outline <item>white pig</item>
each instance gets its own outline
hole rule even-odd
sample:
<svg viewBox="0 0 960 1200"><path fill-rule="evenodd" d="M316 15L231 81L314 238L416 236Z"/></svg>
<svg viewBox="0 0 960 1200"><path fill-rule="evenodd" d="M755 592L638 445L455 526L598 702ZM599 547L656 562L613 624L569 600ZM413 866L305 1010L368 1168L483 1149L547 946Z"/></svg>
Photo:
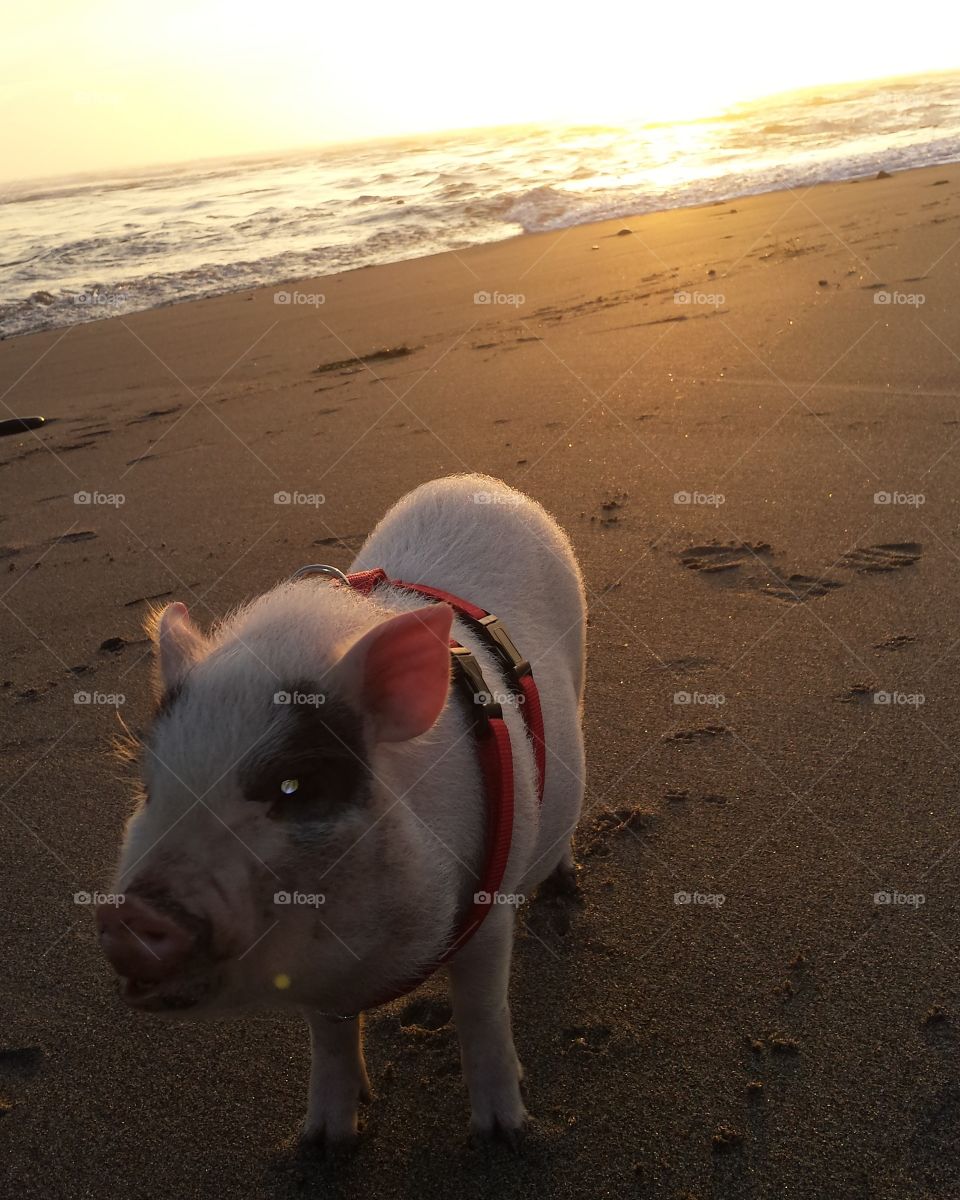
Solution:
<svg viewBox="0 0 960 1200"><path fill-rule="evenodd" d="M152 622L159 669L159 705L141 748L142 799L126 828L114 890L125 902L97 909L100 943L119 976L122 999L139 1010L189 1016L297 1006L311 1030L312 1066L304 1137L334 1143L356 1136L359 1101L369 1094L357 1013L440 959L475 891L485 849L486 798L468 700L450 690L450 636L473 651L493 692L509 691L499 661L451 607L384 585L367 596L317 575L282 584L236 611L208 635L193 625L182 603L169 604ZM504 703L515 771L515 823L501 894L526 896L551 873L572 877L571 838L583 800L584 762L581 723L585 662L585 600L581 576L567 536L538 504L491 477L462 475L423 484L392 507L365 543L351 570L383 567L390 578L429 584L499 615L532 670L542 702L546 748L545 796L538 806L536 761L519 705ZM477 933L446 963L474 1131L514 1138L526 1119L508 1004L508 979L516 908L496 903Z"/></svg>

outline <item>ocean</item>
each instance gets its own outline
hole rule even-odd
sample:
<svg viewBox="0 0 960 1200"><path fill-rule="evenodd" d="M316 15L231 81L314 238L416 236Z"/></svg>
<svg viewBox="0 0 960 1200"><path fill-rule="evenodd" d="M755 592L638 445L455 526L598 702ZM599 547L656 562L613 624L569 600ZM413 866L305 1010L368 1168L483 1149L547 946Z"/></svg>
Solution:
<svg viewBox="0 0 960 1200"><path fill-rule="evenodd" d="M314 276L608 218L723 200L754 193L960 160L960 71L937 75L822 88L737 106L720 116L695 121L599 126L538 125L448 133L229 160L206 161L58 180L24 181L0 186L0 335L6 336L123 314L185 299Z"/></svg>

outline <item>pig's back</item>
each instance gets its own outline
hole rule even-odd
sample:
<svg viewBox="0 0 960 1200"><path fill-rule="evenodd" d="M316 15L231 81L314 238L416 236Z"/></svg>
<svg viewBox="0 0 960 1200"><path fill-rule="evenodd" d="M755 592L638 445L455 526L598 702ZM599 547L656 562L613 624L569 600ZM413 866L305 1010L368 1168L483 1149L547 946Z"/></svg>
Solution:
<svg viewBox="0 0 960 1200"><path fill-rule="evenodd" d="M391 577L425 583L457 595L501 617L522 654L533 663L541 689L549 680L555 687L565 674L579 703L583 686L585 604L582 581L568 538L550 515L536 502L498 480L483 475L457 475L425 483L405 496L386 514L361 549L353 565L354 570L382 567Z"/></svg>
<svg viewBox="0 0 960 1200"><path fill-rule="evenodd" d="M480 475L459 475L427 483L405 496L379 523L354 561L353 570L382 567L390 577L430 585L474 603L502 619L522 656L530 660L540 696L547 748L546 781L542 806L537 803L535 766L523 719L516 705L503 707L514 747L527 746L522 761L514 760L516 809L511 854L501 891L526 893L547 876L562 859L579 815L583 791L584 762L581 720L584 674L586 606L580 572L567 536L539 504L497 480ZM458 621L453 635L473 649L491 687L505 686L495 658L474 632ZM451 818L449 800L426 795L421 816L427 825L456 844L456 829L443 824ZM409 593L395 592L391 604L413 608L418 601ZM449 719L463 723L455 705Z"/></svg>

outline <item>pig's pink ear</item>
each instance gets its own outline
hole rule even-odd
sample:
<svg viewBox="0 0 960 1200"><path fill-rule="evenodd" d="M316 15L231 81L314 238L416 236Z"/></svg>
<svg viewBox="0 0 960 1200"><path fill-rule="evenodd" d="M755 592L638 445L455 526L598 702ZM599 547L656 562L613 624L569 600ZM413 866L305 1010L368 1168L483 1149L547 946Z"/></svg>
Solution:
<svg viewBox="0 0 960 1200"><path fill-rule="evenodd" d="M186 605L176 602L165 607L156 619L152 631L158 650L160 681L163 689L170 689L180 683L188 671L204 654L206 647L206 640L190 619Z"/></svg>
<svg viewBox="0 0 960 1200"><path fill-rule="evenodd" d="M373 719L376 739L380 741L404 741L425 733L437 720L445 704L450 680L450 659L449 642L453 613L450 607L442 603L429 605L391 618L373 628L348 650L341 663L348 678L352 675L364 711Z"/></svg>

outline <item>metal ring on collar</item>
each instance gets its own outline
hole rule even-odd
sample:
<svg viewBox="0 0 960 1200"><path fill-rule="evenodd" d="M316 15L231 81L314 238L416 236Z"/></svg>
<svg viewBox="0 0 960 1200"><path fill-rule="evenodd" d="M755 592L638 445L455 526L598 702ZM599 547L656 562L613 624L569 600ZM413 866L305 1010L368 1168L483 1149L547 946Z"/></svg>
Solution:
<svg viewBox="0 0 960 1200"><path fill-rule="evenodd" d="M290 576L289 581L293 582L306 577L317 574L330 576L349 586L349 581L345 573L334 566L322 564L309 564L300 568Z"/></svg>

